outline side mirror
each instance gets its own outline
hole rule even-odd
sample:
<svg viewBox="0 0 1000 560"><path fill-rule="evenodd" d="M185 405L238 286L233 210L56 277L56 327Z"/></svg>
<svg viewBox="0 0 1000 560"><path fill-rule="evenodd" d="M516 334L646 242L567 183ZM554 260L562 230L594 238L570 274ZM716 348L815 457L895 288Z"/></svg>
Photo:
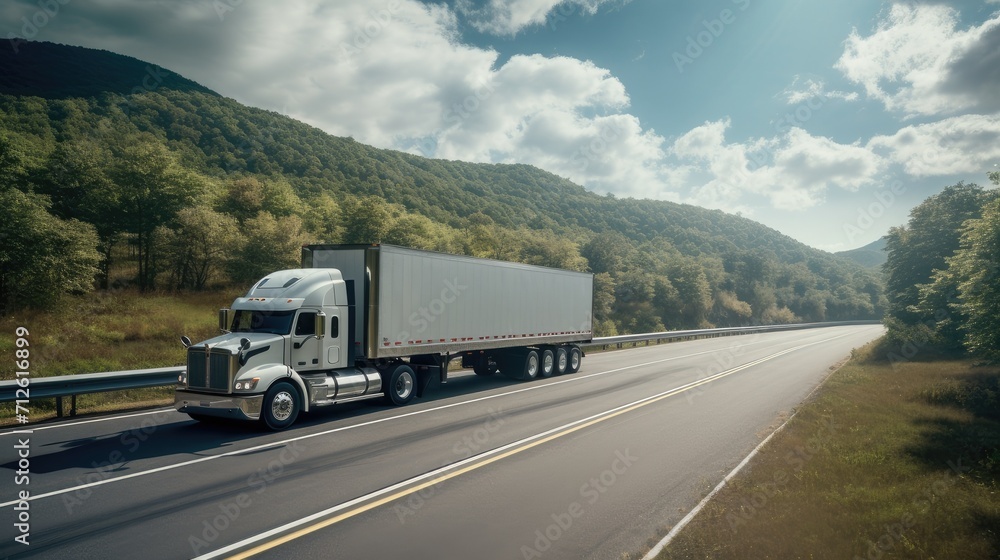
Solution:
<svg viewBox="0 0 1000 560"><path fill-rule="evenodd" d="M181 336L180 339L182 343L185 348L189 347L193 344L192 343L189 337L185 336Z"/></svg>
<svg viewBox="0 0 1000 560"><path fill-rule="evenodd" d="M224 333L229 333L230 319L230 309L226 308L224 309L220 309L218 318L219 324L219 329Z"/></svg>
<svg viewBox="0 0 1000 560"><path fill-rule="evenodd" d="M316 338L321 339L325 337L326 333L326 315L323 313L317 313L315 317L315 328L314 330Z"/></svg>
<svg viewBox="0 0 1000 560"><path fill-rule="evenodd" d="M250 339L246 338L242 338L240 341L240 352L243 352L247 350L251 346L251 342Z"/></svg>

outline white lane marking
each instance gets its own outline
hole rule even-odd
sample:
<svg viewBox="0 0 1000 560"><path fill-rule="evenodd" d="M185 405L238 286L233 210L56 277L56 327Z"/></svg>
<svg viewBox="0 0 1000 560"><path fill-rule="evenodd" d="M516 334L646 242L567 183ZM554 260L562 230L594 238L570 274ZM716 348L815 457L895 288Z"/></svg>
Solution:
<svg viewBox="0 0 1000 560"><path fill-rule="evenodd" d="M697 514L710 502L713 497L749 463L770 440L787 426L797 414L797 410L762 441L729 473L724 477L716 487L683 518L644 556L641 560L655 560L656 557ZM802 402L807 401L825 382L829 375L806 395Z"/></svg>
<svg viewBox="0 0 1000 560"><path fill-rule="evenodd" d="M790 353L825 341L818 341L777 352L759 359L701 379L625 404L598 413L522 439L394 484L283 525L198 557L193 560L210 560L308 524L319 521L341 511L423 481L428 485L435 484L491 463L498 459L485 460L499 455L503 458L533 447L532 443L541 440L550 440L574 432L579 428L594 424L651 403L750 368ZM237 558L249 557L329 525L335 522L381 505L380 501L369 507L364 507L318 524L313 528L305 528L294 534L287 535L277 542L261 545L261 550L248 550ZM420 490L423 486L411 488L387 499L393 500ZM467 466L480 460L480 465ZM440 476L438 480L428 480Z"/></svg>
<svg viewBox="0 0 1000 560"><path fill-rule="evenodd" d="M174 407L168 407L142 412L104 417L80 421L38 426L31 429L38 431L75 426L93 423L148 415L171 411L175 411ZM14 431L0 432L0 436L14 434Z"/></svg>
<svg viewBox="0 0 1000 560"><path fill-rule="evenodd" d="M631 369L707 354L719 352L715 349L687 355L668 358L613 369L582 376L576 375L557 381L527 387L507 392L415 411L398 415L286 439L251 447L203 457L147 470L109 478L68 488L31 496L27 501L32 501L122 481L143 476L185 467L222 458L252 453L330 434L404 418L476 403L511 395L605 375ZM0 503L0 508L16 505L19 500ZM809 345L825 342L853 334L852 333L811 343Z"/></svg>

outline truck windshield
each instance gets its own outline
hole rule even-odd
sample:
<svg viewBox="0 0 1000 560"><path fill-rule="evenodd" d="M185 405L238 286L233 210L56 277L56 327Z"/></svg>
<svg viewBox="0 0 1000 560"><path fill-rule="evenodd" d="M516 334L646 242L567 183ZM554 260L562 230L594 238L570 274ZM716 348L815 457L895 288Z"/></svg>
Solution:
<svg viewBox="0 0 1000 560"><path fill-rule="evenodd" d="M249 332L279 334L285 335L290 333L292 322L295 314L295 310L281 311L262 311L236 310L232 324L231 332Z"/></svg>

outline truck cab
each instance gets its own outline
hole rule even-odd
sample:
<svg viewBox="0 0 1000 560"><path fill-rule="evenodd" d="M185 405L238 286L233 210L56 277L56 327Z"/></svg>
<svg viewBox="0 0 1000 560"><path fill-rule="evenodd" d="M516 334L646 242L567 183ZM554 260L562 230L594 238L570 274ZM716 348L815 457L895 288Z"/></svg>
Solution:
<svg viewBox="0 0 1000 560"><path fill-rule="evenodd" d="M377 396L381 388L380 372L373 368L357 368L353 362L351 329L345 328L351 313L347 284L337 269L316 268L277 271L260 280L242 297L236 299L231 308L219 311L221 335L188 347L187 370L175 395L175 408L197 420L208 421L217 418L233 418L262 421L269 428L280 429L290 425L301 410L308 411L311 406L343 402L349 397Z"/></svg>

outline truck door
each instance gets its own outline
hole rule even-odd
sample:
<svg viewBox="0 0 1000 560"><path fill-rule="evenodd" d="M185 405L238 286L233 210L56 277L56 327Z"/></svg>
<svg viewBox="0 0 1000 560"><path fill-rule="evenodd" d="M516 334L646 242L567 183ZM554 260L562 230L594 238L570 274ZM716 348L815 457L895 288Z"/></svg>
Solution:
<svg viewBox="0 0 1000 560"><path fill-rule="evenodd" d="M324 366L321 361L321 341L315 337L316 311L302 311L297 316L292 335L292 355L291 366L298 372L320 369Z"/></svg>

